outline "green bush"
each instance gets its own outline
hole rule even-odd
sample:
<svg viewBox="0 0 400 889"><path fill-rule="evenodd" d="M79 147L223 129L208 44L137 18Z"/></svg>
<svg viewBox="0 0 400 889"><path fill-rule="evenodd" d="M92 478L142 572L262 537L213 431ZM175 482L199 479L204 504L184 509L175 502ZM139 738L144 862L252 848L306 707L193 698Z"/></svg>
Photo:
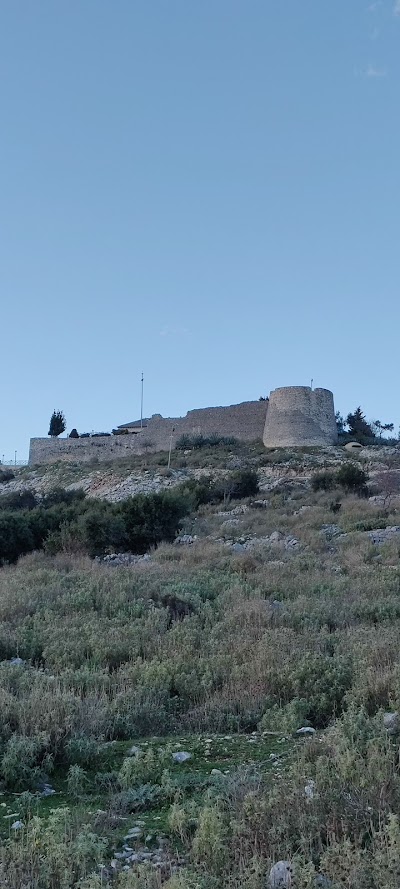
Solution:
<svg viewBox="0 0 400 889"><path fill-rule="evenodd" d="M208 436L204 436L200 434L194 435L183 434L178 439L175 446L177 450L182 450L212 448L224 446L227 447L232 447L238 444L238 440L231 436L220 436L216 434Z"/></svg>
<svg viewBox="0 0 400 889"><path fill-rule="evenodd" d="M35 541L28 518L24 515L16 515L8 511L0 512L0 564L7 562L15 562L21 554L32 551L35 547Z"/></svg>
<svg viewBox="0 0 400 889"><path fill-rule="evenodd" d="M356 493L360 496L367 496L368 494L367 481L368 483L368 477L366 473L354 463L344 463L337 473L336 478L338 484L348 492Z"/></svg>
<svg viewBox="0 0 400 889"><path fill-rule="evenodd" d="M312 487L312 490L316 492L321 490L324 491L329 491L335 488L337 484L337 479L334 473L327 471L319 472L313 475L311 483Z"/></svg>
<svg viewBox="0 0 400 889"><path fill-rule="evenodd" d="M140 751L134 756L125 758L122 764L119 774L119 783L124 790L128 790L146 784L159 784L165 771L172 763L170 747L157 749L150 748L145 751Z"/></svg>
<svg viewBox="0 0 400 889"><path fill-rule="evenodd" d="M240 499L256 495L259 491L258 477L256 472L254 470L246 469L241 469L233 472L227 483L229 494L233 499Z"/></svg>
<svg viewBox="0 0 400 889"><path fill-rule="evenodd" d="M0 484L11 480L15 478L15 476L14 472L10 469L1 469L0 467Z"/></svg>
<svg viewBox="0 0 400 889"><path fill-rule="evenodd" d="M40 759L44 752L43 743L38 739L30 738L14 734L7 743L1 759L0 770L6 788L13 791L35 789L40 776Z"/></svg>
<svg viewBox="0 0 400 889"><path fill-rule="evenodd" d="M316 655L302 660L296 667L293 678L298 700L308 703L305 715L314 727L321 728L327 726L332 719L340 715L342 711L346 692L350 689L352 682L352 669L348 660L320 655Z"/></svg>
<svg viewBox="0 0 400 889"><path fill-rule="evenodd" d="M94 739L89 737L86 735L74 735L66 743L65 749L67 761L71 764L76 764L82 766L87 766L92 765L99 752L99 745Z"/></svg>
<svg viewBox="0 0 400 889"><path fill-rule="evenodd" d="M20 510L24 509L29 510L33 509L37 504L37 500L34 494L31 490L27 489L20 492L15 492L1 496L0 499L0 510Z"/></svg>

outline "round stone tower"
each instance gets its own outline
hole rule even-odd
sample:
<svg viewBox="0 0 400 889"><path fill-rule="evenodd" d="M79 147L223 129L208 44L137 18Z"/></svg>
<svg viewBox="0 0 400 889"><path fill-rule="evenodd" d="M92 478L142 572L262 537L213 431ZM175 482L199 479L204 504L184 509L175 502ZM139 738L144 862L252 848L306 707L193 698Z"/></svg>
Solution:
<svg viewBox="0 0 400 889"><path fill-rule="evenodd" d="M296 386L279 388L271 392L268 404L263 440L266 448L319 446L334 445L337 441L337 432L333 396L332 392L326 389L318 388L314 390L309 387Z"/></svg>

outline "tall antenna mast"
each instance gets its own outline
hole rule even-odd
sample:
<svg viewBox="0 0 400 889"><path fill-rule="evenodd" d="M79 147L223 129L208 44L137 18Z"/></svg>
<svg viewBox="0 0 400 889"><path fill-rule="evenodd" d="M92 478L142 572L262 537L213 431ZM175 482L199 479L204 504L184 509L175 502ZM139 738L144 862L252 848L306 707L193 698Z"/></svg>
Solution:
<svg viewBox="0 0 400 889"><path fill-rule="evenodd" d="M141 378L141 409L140 426L141 430L143 427L143 397L144 377L143 373L142 371Z"/></svg>

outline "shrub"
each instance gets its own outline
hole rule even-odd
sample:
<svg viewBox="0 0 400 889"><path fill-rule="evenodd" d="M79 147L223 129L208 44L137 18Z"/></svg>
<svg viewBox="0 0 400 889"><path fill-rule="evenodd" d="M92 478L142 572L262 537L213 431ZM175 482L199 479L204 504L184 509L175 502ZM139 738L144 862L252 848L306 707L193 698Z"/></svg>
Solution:
<svg viewBox="0 0 400 889"><path fill-rule="evenodd" d="M257 473L253 470L244 469L233 472L230 481L228 481L228 488L230 496L234 499L239 499L256 495L259 490L258 478Z"/></svg>
<svg viewBox="0 0 400 889"><path fill-rule="evenodd" d="M333 717L340 715L343 707L344 696L351 686L352 680L352 671L349 662L343 659L318 655L307 657L296 667L294 678L294 686L297 692L297 698L307 703L306 717L314 727L325 727Z"/></svg>
<svg viewBox="0 0 400 889"><path fill-rule="evenodd" d="M99 745L94 739L84 735L73 735L68 741L65 748L67 761L72 764L77 764L83 766L91 765L98 754L99 750Z"/></svg>
<svg viewBox="0 0 400 889"><path fill-rule="evenodd" d="M7 562L15 562L22 553L26 553L31 551L35 548L35 544L29 521L25 515L15 515L10 512L0 512L0 564Z"/></svg>
<svg viewBox="0 0 400 889"><path fill-rule="evenodd" d="M208 436L204 436L200 434L194 435L182 434L178 439L174 448L180 450L212 448L221 446L232 447L238 444L238 440L231 436L220 436L216 434Z"/></svg>
<svg viewBox="0 0 400 889"><path fill-rule="evenodd" d="M87 783L87 775L85 770L80 765L71 765L68 770L67 777L67 793L76 801L80 799L84 796Z"/></svg>
<svg viewBox="0 0 400 889"><path fill-rule="evenodd" d="M368 478L367 474L354 463L344 463L337 473L336 478L338 484L348 492L356 493L360 496L367 496L368 492L367 485Z"/></svg>
<svg viewBox="0 0 400 889"><path fill-rule="evenodd" d="M27 489L25 490L4 495L0 497L0 510L20 510L24 509L29 510L33 509L38 504L34 494L31 490Z"/></svg>
<svg viewBox="0 0 400 889"><path fill-rule="evenodd" d="M145 751L141 751L134 756L125 758L122 764L119 774L119 781L122 788L126 790L137 787L139 785L159 784L161 780L166 767L172 763L171 756L171 752L168 747L156 750L150 748Z"/></svg>
<svg viewBox="0 0 400 889"><path fill-rule="evenodd" d="M42 743L37 739L25 737L14 733L7 743L1 761L1 773L6 787L14 792L20 790L34 789L40 776L40 770L39 765L40 759L40 755L44 752Z"/></svg>
<svg viewBox="0 0 400 889"><path fill-rule="evenodd" d="M194 836L192 850L193 856L196 862L206 867L216 874L220 873L227 861L228 850L227 848L228 828L222 812L215 806L208 805L201 809L197 828Z"/></svg>
<svg viewBox="0 0 400 889"><path fill-rule="evenodd" d="M4 483L11 480L15 478L14 472L10 469L0 469L0 483Z"/></svg>
<svg viewBox="0 0 400 889"><path fill-rule="evenodd" d="M330 491L335 487L337 483L337 479L334 473L327 471L315 473L311 480L312 490L315 492L322 490L323 491Z"/></svg>

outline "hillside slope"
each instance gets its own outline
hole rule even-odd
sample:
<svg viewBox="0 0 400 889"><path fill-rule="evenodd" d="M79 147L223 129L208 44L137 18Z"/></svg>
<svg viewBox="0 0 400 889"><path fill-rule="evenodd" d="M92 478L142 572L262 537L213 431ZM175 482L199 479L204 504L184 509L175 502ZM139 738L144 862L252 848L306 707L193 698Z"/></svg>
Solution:
<svg viewBox="0 0 400 889"><path fill-rule="evenodd" d="M257 470L261 491L241 500L204 504L184 518L179 540L153 548L147 559L117 564L66 550L55 556L36 552L0 569L0 777L4 816L0 820L0 881L3 886L78 889L247 889L317 889L396 889L400 873L400 772L398 762L400 727L400 508L398 500L399 451L382 447L362 451L356 459L369 473L370 496L358 496L339 486L334 473L355 461L339 448L316 453L270 454L255 446L178 455L171 475L157 455L144 465L22 471L0 488L11 494L28 486L42 495L56 485L87 486L88 495L117 501L147 483L161 488L200 474L222 478L246 466ZM330 472L329 490L316 489L315 477Z"/></svg>

